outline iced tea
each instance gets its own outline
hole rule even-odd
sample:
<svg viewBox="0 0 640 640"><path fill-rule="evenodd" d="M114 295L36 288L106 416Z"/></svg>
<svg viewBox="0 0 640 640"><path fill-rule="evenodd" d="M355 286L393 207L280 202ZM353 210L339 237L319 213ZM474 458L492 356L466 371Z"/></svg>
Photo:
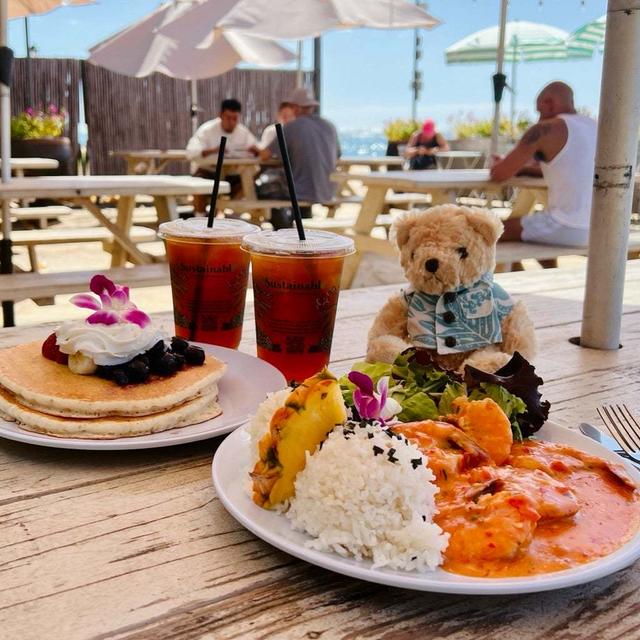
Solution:
<svg viewBox="0 0 640 640"><path fill-rule="evenodd" d="M246 238L243 244L251 253L257 341L257 355L277 367L288 380L301 381L323 368L329 361L344 257L353 251L353 241L333 233L307 231L307 239L303 244L299 241L295 230L287 229L274 232L263 232Z"/></svg>
<svg viewBox="0 0 640 640"><path fill-rule="evenodd" d="M206 227L206 218L194 218L187 220L171 221L160 226L160 236L165 240L166 250L170 271L176 335L192 340L237 349L241 339L249 265L248 255L241 248L242 238L248 233L255 233L259 228L243 221L228 219L215 220L213 228Z"/></svg>

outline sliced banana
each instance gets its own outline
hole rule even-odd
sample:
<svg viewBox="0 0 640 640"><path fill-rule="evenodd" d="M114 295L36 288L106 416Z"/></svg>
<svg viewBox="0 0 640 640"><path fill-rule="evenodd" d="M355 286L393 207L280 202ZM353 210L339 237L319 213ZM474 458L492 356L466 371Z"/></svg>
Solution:
<svg viewBox="0 0 640 640"><path fill-rule="evenodd" d="M69 355L68 362L69 367L72 372L81 375L91 375L97 370L97 366L91 358L79 352Z"/></svg>

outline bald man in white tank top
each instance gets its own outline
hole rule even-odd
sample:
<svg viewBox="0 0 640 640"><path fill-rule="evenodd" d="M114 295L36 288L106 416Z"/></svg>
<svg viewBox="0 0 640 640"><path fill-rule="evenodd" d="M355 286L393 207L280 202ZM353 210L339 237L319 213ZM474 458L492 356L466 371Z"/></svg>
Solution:
<svg viewBox="0 0 640 640"><path fill-rule="evenodd" d="M597 127L596 121L589 117L577 114L574 107L573 92L569 86L561 82L553 82L545 87L537 98L536 107L540 114L539 122L527 130L518 144L505 158L495 163L490 171L492 179L499 182L516 175L535 175L544 177L548 187L548 210L520 218L505 220L505 233L500 240L522 240L528 242L583 247L587 245L591 210Z"/></svg>

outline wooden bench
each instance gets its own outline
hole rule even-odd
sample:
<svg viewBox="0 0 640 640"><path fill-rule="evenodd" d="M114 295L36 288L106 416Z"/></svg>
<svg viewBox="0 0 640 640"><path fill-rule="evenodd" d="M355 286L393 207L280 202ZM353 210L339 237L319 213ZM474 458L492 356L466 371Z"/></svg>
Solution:
<svg viewBox="0 0 640 640"><path fill-rule="evenodd" d="M17 230L12 232L11 237L13 246L27 246L31 270L35 272L39 269L35 250L38 245L65 244L92 242L102 242L104 250L109 251L112 243L112 235L105 227L67 228L62 227L58 228L27 230ZM135 226L130 229L129 236L132 242L136 244L153 241L157 239L155 231L144 227Z"/></svg>
<svg viewBox="0 0 640 640"><path fill-rule="evenodd" d="M72 208L65 206L59 206L30 207L11 207L10 211L12 222L36 222L41 229L47 228L49 219L57 219L68 215L72 213Z"/></svg>
<svg viewBox="0 0 640 640"><path fill-rule="evenodd" d="M385 198L383 213L388 213L392 208L401 209L410 209L420 205L430 205L431 199L429 195L417 193L402 193L388 192Z"/></svg>
<svg viewBox="0 0 640 640"><path fill-rule="evenodd" d="M19 273L0 275L0 301L18 301L31 298L41 298L50 296L53 291L57 295L71 294L88 291L89 280L97 271L75 271L71 272L47 273ZM99 271L115 282L132 287L147 287L169 285L169 270L166 262L148 265L139 265L132 268L118 267Z"/></svg>
<svg viewBox="0 0 640 640"><path fill-rule="evenodd" d="M502 271L509 271L512 264L528 259L541 260L551 260L568 256L588 256L588 247L570 247L559 245L544 245L519 241L521 242L498 242L496 256L496 263ZM629 238L628 254L631 258L640 251L640 231L631 231Z"/></svg>
<svg viewBox="0 0 640 640"><path fill-rule="evenodd" d="M268 219L270 210L274 208L286 208L291 206L290 200L281 199L256 199L252 200L248 199L239 199L233 200L220 200L219 205L222 209L229 209L237 213L250 213L253 219L258 220L261 218ZM344 197L338 197L326 202L314 203L303 201L299 202L300 206L311 206L314 204L319 204L328 208L327 217L331 218L334 217L336 209L343 204L361 204L363 198L360 196L346 196Z"/></svg>
<svg viewBox="0 0 640 640"><path fill-rule="evenodd" d="M357 218L354 215L349 217L331 218L327 217L323 218L314 218L303 220L305 228L325 230L341 233L353 228ZM389 214L382 214L376 217L375 227L383 227L387 234L396 216Z"/></svg>

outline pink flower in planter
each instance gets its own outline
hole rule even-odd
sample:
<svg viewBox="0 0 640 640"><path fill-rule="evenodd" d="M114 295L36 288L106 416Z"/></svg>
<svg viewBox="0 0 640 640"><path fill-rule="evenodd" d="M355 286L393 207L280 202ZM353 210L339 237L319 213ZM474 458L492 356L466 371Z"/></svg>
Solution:
<svg viewBox="0 0 640 640"><path fill-rule="evenodd" d="M73 304L79 307L96 311L87 318L88 324L100 324L111 325L120 322L127 322L135 324L142 328L148 325L151 321L148 315L139 309L129 300L129 287L117 285L103 275L96 275L91 279L90 290L99 297L99 301L91 294L80 294L73 296L70 300Z"/></svg>

